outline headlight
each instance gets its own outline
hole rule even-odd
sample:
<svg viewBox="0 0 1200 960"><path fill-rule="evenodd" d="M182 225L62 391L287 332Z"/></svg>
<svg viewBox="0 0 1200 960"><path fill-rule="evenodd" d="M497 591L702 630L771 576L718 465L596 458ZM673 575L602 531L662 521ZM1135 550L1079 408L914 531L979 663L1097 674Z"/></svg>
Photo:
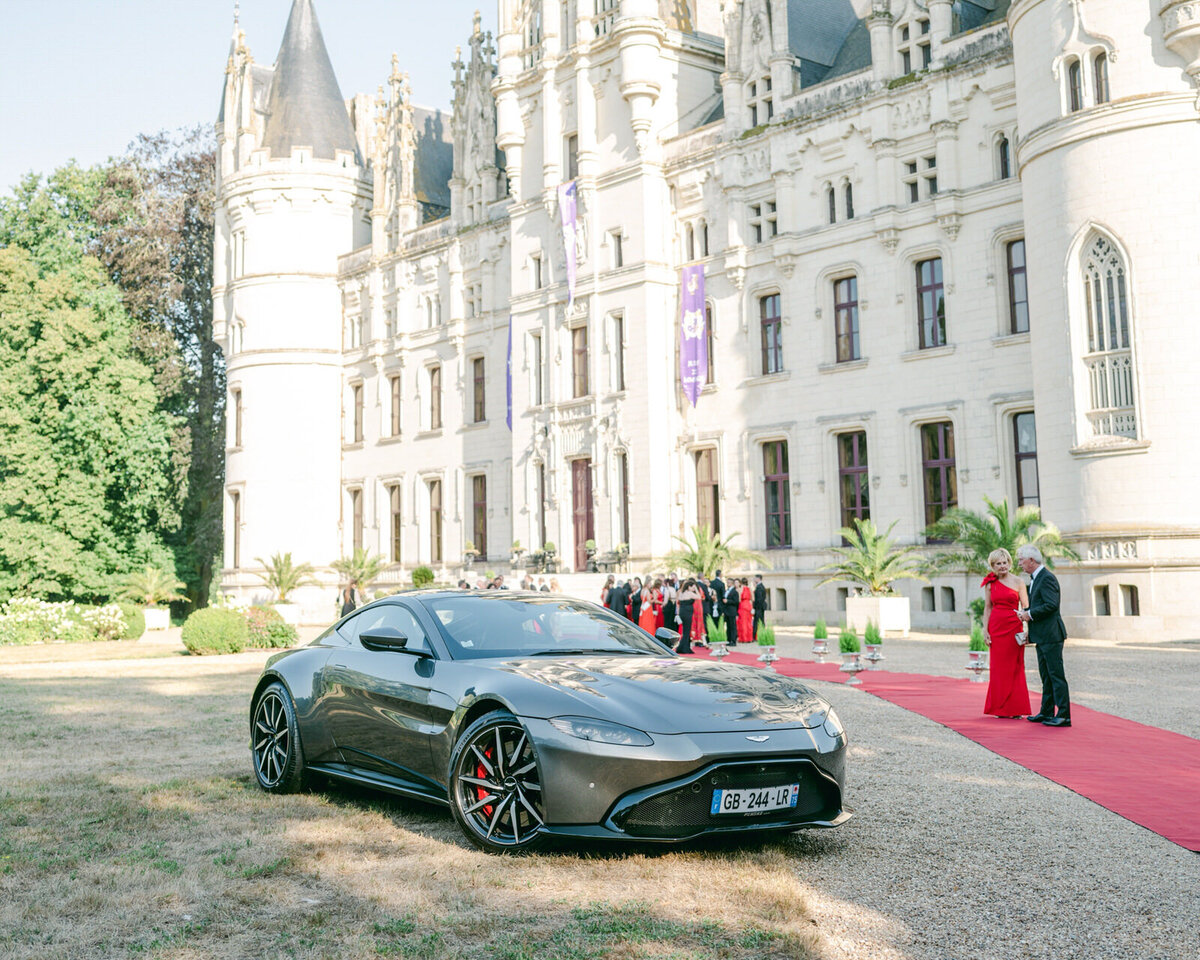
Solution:
<svg viewBox="0 0 1200 960"><path fill-rule="evenodd" d="M822 727L831 738L837 738L844 735L844 729L834 709L830 707L827 713Z"/></svg>
<svg viewBox="0 0 1200 960"><path fill-rule="evenodd" d="M549 721L555 728L566 734L586 740L618 745L645 746L652 745L654 741L647 733L624 725L588 718L567 716L552 718Z"/></svg>

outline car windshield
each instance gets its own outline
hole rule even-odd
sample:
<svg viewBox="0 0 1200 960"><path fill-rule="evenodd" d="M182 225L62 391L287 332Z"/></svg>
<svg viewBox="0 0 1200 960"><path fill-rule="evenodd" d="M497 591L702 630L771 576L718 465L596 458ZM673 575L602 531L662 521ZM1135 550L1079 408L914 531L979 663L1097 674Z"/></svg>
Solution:
<svg viewBox="0 0 1200 960"><path fill-rule="evenodd" d="M584 654L670 656L665 646L627 620L593 604L563 598L499 597L465 594L426 600L425 605L440 623L452 655L456 659Z"/></svg>

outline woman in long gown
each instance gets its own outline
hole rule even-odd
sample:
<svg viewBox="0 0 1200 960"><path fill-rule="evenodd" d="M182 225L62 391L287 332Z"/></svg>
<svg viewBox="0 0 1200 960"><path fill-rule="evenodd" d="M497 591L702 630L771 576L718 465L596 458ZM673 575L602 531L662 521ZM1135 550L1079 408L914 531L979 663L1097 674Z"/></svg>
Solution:
<svg viewBox="0 0 1200 960"><path fill-rule="evenodd" d="M739 601L737 616L737 629L738 643L753 643L753 623L752 596L747 578L742 578L740 582Z"/></svg>
<svg viewBox="0 0 1200 960"><path fill-rule="evenodd" d="M682 654L689 654L693 652L691 646L694 613L700 594L693 579L689 579L682 585L677 595L677 607L680 620L680 639L675 651Z"/></svg>
<svg viewBox="0 0 1200 960"><path fill-rule="evenodd" d="M639 619L639 625L653 636L658 628L661 611L661 581L656 580L653 585L648 585L643 589Z"/></svg>
<svg viewBox="0 0 1200 960"><path fill-rule="evenodd" d="M988 557L991 571L982 582L985 601L984 618L987 628L989 650L989 682L983 713L1003 718L1016 718L1030 714L1030 703L1025 675L1024 646L1016 643L1015 636L1025 628L1017 613L1017 609L1027 609L1029 604L1027 589L1023 581L1012 573L1012 558L1002 547Z"/></svg>
<svg viewBox="0 0 1200 960"><path fill-rule="evenodd" d="M704 598L708 587L697 581L695 587L697 596L693 603L692 628L691 635L693 644L705 645L707 641L706 627L704 613Z"/></svg>

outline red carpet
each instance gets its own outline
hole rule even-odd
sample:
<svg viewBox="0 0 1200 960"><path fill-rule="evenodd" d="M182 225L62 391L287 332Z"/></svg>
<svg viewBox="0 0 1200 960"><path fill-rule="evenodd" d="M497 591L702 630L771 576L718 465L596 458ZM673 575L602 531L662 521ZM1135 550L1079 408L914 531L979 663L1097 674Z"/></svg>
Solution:
<svg viewBox="0 0 1200 960"><path fill-rule="evenodd" d="M1190 850L1200 852L1200 740L1156 728L1073 704L1071 728L1051 729L1022 720L1003 720L981 714L987 684L971 684L968 679L866 670L859 674L863 690L943 725L1003 756ZM840 662L819 663L783 657L773 665L780 675L836 682L847 677L839 671ZM758 665L756 654L730 653L729 662ZM1038 691L1033 689L1030 694L1036 708Z"/></svg>

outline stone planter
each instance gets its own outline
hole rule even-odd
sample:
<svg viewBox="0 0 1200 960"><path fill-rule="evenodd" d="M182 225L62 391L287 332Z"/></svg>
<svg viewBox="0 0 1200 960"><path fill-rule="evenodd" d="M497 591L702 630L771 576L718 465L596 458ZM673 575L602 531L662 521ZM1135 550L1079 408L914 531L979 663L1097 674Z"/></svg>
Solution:
<svg viewBox="0 0 1200 960"><path fill-rule="evenodd" d="M987 660L988 656L988 651L968 651L968 661L964 668L971 673L970 681L974 683L981 683L985 681L983 675L988 666Z"/></svg>
<svg viewBox="0 0 1200 960"><path fill-rule="evenodd" d="M145 627L147 631L158 630L167 630L170 626L170 612L168 607L147 606L142 608L145 619Z"/></svg>
<svg viewBox="0 0 1200 960"><path fill-rule="evenodd" d="M756 658L760 662L770 663L779 659L776 653L776 645L761 645L763 652Z"/></svg>
<svg viewBox="0 0 1200 960"><path fill-rule="evenodd" d="M866 652L862 658L867 662L867 670L881 670L879 664L885 657L880 651L881 644L865 644Z"/></svg>
<svg viewBox="0 0 1200 960"><path fill-rule="evenodd" d="M910 604L908 598L895 596L881 597L862 596L846 598L846 625L860 633L865 630L868 621L873 621L884 635L889 633L903 637L908 637L910 629Z"/></svg>
<svg viewBox="0 0 1200 960"><path fill-rule="evenodd" d="M857 652L843 652L842 655L843 662L840 668L840 672L844 672L848 674L847 685L858 685L862 682L857 678L857 674L862 671L865 667L861 660L861 653Z"/></svg>
<svg viewBox="0 0 1200 960"><path fill-rule="evenodd" d="M293 626L298 626L301 622L302 616L302 608L299 604L293 603L277 603L273 606L283 618L285 622Z"/></svg>
<svg viewBox="0 0 1200 960"><path fill-rule="evenodd" d="M817 663L824 663L828 652L828 640L817 638L813 640L812 652Z"/></svg>

